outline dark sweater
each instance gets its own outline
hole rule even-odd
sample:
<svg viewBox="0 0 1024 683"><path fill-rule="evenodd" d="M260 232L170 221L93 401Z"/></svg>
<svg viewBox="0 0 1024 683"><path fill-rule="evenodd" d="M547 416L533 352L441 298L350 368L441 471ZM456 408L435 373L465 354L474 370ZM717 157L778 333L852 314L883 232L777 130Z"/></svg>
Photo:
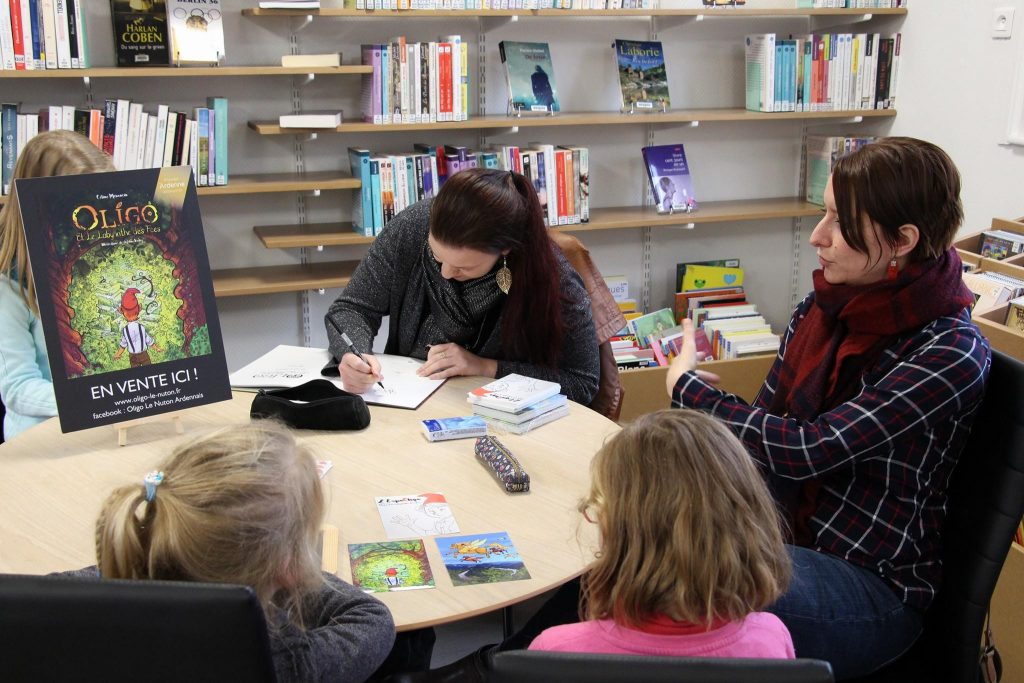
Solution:
<svg viewBox="0 0 1024 683"><path fill-rule="evenodd" d="M369 353L383 316L390 315L389 332L385 353L425 359L426 350L416 346L415 340L428 305L424 297L407 296L408 284L424 276L421 254L428 236L430 199L409 206L392 220L371 246L345 289L328 310L327 317L348 334L357 350ZM563 393L576 402L588 405L597 392L599 377L599 356L589 298L579 276L556 246L552 245L559 267L560 291L563 297L562 313L565 332L557 369L536 365L519 358L506 358L500 345L501 319L492 329L479 354L498 361L496 377L514 373L559 383ZM326 325L331 353L339 359L346 349L335 326L327 320ZM513 287L530 285L513 282Z"/></svg>
<svg viewBox="0 0 1024 683"><path fill-rule="evenodd" d="M372 675L390 653L395 637L395 627L389 610L383 603L331 574L324 573L325 584L307 607L308 628L303 630L289 623L281 612L276 620L269 616L268 630L273 661L278 683L360 683ZM96 566L59 573L68 576L100 578Z"/></svg>

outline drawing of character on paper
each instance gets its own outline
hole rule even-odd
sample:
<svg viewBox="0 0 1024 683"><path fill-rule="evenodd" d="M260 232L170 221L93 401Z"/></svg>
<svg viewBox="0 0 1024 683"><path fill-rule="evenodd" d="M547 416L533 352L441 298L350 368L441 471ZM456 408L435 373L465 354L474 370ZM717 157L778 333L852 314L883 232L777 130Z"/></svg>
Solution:
<svg viewBox="0 0 1024 683"><path fill-rule="evenodd" d="M376 500L381 519L389 538L400 538L413 536L450 534L460 532L459 527L444 496L438 493L425 493L421 495L393 497L378 497Z"/></svg>

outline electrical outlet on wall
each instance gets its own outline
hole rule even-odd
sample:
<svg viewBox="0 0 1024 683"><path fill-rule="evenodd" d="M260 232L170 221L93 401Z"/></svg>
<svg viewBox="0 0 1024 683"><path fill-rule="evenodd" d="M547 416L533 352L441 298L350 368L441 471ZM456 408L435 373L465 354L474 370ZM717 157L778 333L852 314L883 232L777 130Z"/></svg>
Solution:
<svg viewBox="0 0 1024 683"><path fill-rule="evenodd" d="M1012 30L1014 14L1014 7L1002 7L993 10L992 19L992 37L998 39L1008 39L1012 37Z"/></svg>

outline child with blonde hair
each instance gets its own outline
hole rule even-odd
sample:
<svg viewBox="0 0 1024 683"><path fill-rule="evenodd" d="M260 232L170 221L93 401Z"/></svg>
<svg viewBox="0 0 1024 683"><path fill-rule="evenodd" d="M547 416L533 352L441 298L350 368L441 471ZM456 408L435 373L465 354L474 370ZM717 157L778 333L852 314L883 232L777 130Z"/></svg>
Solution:
<svg viewBox="0 0 1024 683"><path fill-rule="evenodd" d="M332 575L321 572L317 549L318 535L326 507L313 456L287 430L271 422L261 421L250 425L225 428L179 446L159 468L140 481L114 490L103 505L96 527L98 570L103 578L173 580L250 585L265 609L277 681L364 681L387 657L396 634L391 616L384 604Z"/></svg>
<svg viewBox="0 0 1024 683"><path fill-rule="evenodd" d="M582 578L581 615L586 621L546 629L529 645L532 650L712 657L794 658L794 650L788 630L776 616L760 611L774 602L787 586L790 568L775 506L757 468L732 432L703 413L683 410L663 410L643 416L610 439L596 455L591 466L591 493L579 503L580 512L600 529L600 549Z"/></svg>
<svg viewBox="0 0 1024 683"><path fill-rule="evenodd" d="M11 194L0 212L0 395L6 408L3 426L4 438L9 439L31 426L57 414L53 388L29 261L25 235L17 200L16 186L12 186ZM111 171L115 170L112 159L80 134L68 131L49 131L30 139L18 157L13 174L14 179L47 177Z"/></svg>

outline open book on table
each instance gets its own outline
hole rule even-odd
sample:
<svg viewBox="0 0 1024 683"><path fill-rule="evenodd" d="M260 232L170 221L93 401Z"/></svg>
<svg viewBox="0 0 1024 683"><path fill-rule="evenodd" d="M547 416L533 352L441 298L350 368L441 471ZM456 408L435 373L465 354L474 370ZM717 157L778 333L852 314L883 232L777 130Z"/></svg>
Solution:
<svg viewBox="0 0 1024 683"><path fill-rule="evenodd" d="M315 379L328 379L340 387L345 388L338 376L324 376L323 371L326 366L335 364L328 349L280 345L231 374L229 378L232 387L242 389L293 387ZM416 376L416 371L424 362L417 359L386 354L376 354L382 370L384 390L377 383L362 395L367 404L415 409L445 382Z"/></svg>

